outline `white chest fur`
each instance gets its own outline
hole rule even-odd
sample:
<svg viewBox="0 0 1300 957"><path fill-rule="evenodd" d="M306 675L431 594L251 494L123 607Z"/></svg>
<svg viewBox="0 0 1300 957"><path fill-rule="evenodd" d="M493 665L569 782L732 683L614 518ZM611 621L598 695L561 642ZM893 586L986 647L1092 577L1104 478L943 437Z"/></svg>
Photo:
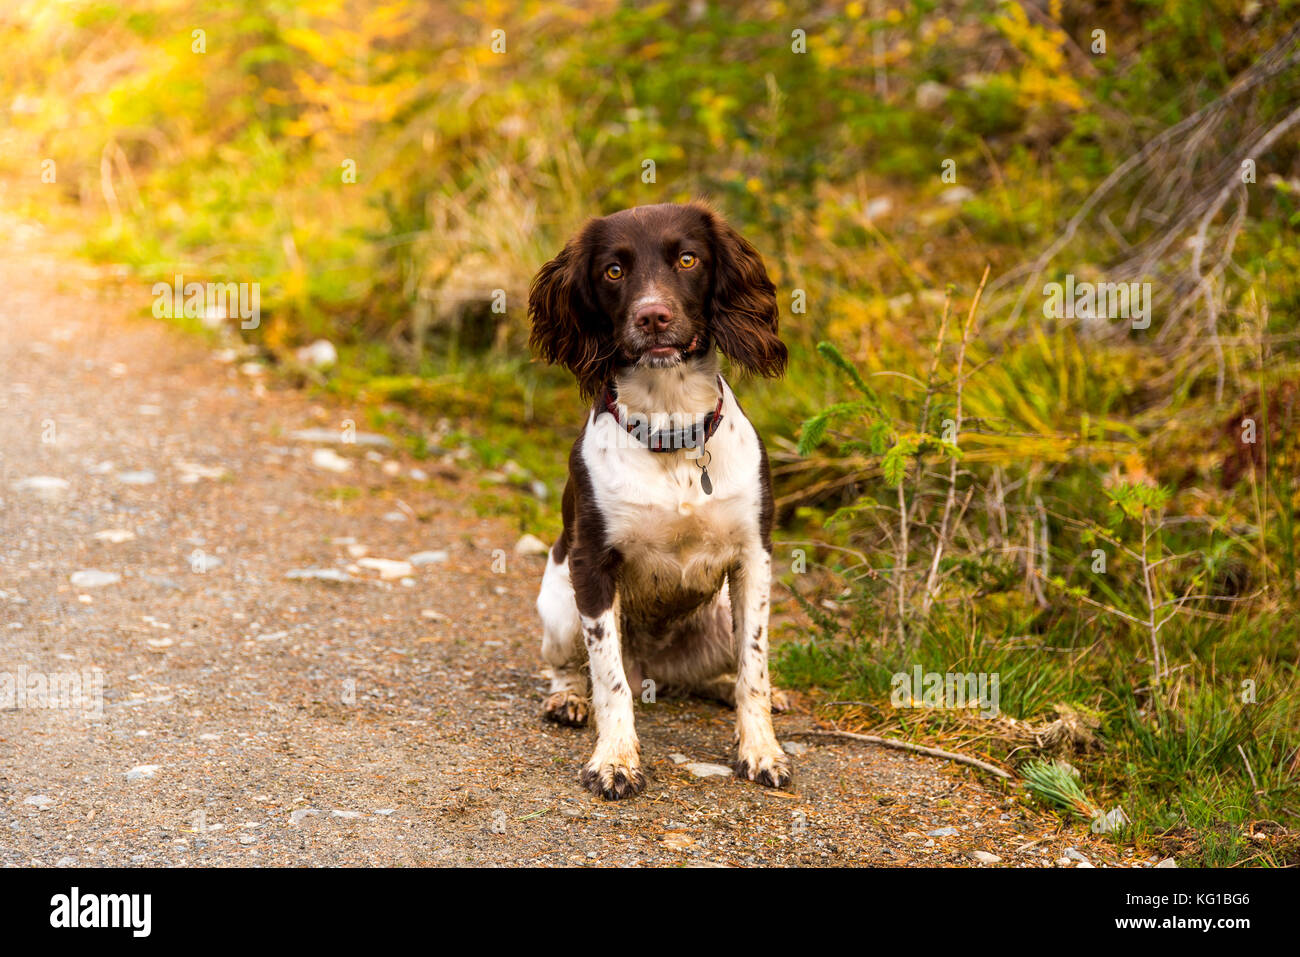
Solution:
<svg viewBox="0 0 1300 957"><path fill-rule="evenodd" d="M647 598L712 594L718 591L725 573L746 546L759 539L760 453L756 432L742 414L729 388L723 383L722 423L707 444L703 459L693 450L654 454L634 439L610 414L591 415L581 449L609 543L619 551L624 561L624 588ZM706 461L713 493L706 493L701 486L700 460Z"/></svg>

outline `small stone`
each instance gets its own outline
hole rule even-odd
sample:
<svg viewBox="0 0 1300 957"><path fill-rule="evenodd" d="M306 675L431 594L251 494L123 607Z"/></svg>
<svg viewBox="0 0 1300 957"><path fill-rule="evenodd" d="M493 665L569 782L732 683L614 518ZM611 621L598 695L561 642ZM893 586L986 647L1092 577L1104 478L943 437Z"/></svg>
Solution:
<svg viewBox="0 0 1300 957"><path fill-rule="evenodd" d="M983 850L975 850L970 852L969 856L973 859L981 863L988 864L1000 863L1002 859L998 856Z"/></svg>
<svg viewBox="0 0 1300 957"><path fill-rule="evenodd" d="M442 563L447 561L449 557L449 552L445 550L432 550L428 551L422 551L409 556L407 560L412 566L419 567L430 564Z"/></svg>
<svg viewBox="0 0 1300 957"><path fill-rule="evenodd" d="M81 588L95 588L115 584L121 581L121 576L115 573L92 569L76 571L70 577L70 582L73 586Z"/></svg>
<svg viewBox="0 0 1300 957"><path fill-rule="evenodd" d="M127 780L139 780L152 778L160 767L159 765L140 765L127 772L125 776Z"/></svg>
<svg viewBox="0 0 1300 957"><path fill-rule="evenodd" d="M951 91L949 87L933 81L925 81L917 87L915 97L917 106L921 109L927 111L934 110L942 106Z"/></svg>
<svg viewBox="0 0 1300 957"><path fill-rule="evenodd" d="M792 756L799 756L804 754L809 750L808 745L797 741L789 741L780 743L784 752Z"/></svg>
<svg viewBox="0 0 1300 957"><path fill-rule="evenodd" d="M336 347L327 339L318 339L310 344L300 348L296 352L296 357L301 364L317 368L325 368L335 365L339 359Z"/></svg>
<svg viewBox="0 0 1300 957"><path fill-rule="evenodd" d="M361 812L348 810L333 810L330 815L332 818L351 819L357 819L363 816Z"/></svg>
<svg viewBox="0 0 1300 957"><path fill-rule="evenodd" d="M941 204L948 205L958 205L974 197L974 192L970 188L963 186L954 186L939 194L938 199Z"/></svg>
<svg viewBox="0 0 1300 957"><path fill-rule="evenodd" d="M124 529L109 529L95 533L94 539L111 544L118 544L133 540L136 536L132 531Z"/></svg>
<svg viewBox="0 0 1300 957"><path fill-rule="evenodd" d="M412 468L409 474L411 479L415 481L428 481L428 474L423 469L417 468Z"/></svg>
<svg viewBox="0 0 1300 957"><path fill-rule="evenodd" d="M26 798L23 803L26 805L33 806L42 809L51 806L56 803L54 799L46 795L36 795Z"/></svg>
<svg viewBox="0 0 1300 957"><path fill-rule="evenodd" d="M549 546L534 535L528 534L524 534L517 542L514 548L515 554L521 556L546 555L549 551Z"/></svg>
<svg viewBox="0 0 1300 957"><path fill-rule="evenodd" d="M50 498L58 496L70 487L68 482L61 478L49 476L34 476L19 480L12 485L16 490L33 492L40 496Z"/></svg>
<svg viewBox="0 0 1300 957"><path fill-rule="evenodd" d="M960 833L956 827L943 827L927 832L927 836L932 837L947 837L956 836Z"/></svg>
<svg viewBox="0 0 1300 957"><path fill-rule="evenodd" d="M362 446L392 447L392 440L382 435L360 431L348 433L346 438L343 429L310 428L296 431L289 434L290 440L323 444L354 444Z"/></svg>
<svg viewBox="0 0 1300 957"><path fill-rule="evenodd" d="M1130 823L1129 819L1121 806L1117 806L1106 813L1094 816L1090 827L1093 832L1100 834L1111 833L1122 829L1126 824Z"/></svg>
<svg viewBox="0 0 1300 957"><path fill-rule="evenodd" d="M700 778L719 777L733 777L733 769L724 765L696 762L698 763L688 763L682 766L693 775Z"/></svg>
<svg viewBox="0 0 1300 957"><path fill-rule="evenodd" d="M239 843L246 845L252 844L256 842L258 838L256 834L245 834L239 836Z"/></svg>
<svg viewBox="0 0 1300 957"><path fill-rule="evenodd" d="M181 586L171 579L163 576L156 576L146 572L142 572L138 574L141 581L171 590L179 590Z"/></svg>
<svg viewBox="0 0 1300 957"><path fill-rule="evenodd" d="M313 449L311 460L313 466L320 469L337 473L349 472L352 466L351 461L341 456L332 449L328 448Z"/></svg>
<svg viewBox="0 0 1300 957"><path fill-rule="evenodd" d="M873 221L888 214L892 208L892 200L888 197L877 197L869 201L865 209L865 216L868 221Z"/></svg>
<svg viewBox="0 0 1300 957"><path fill-rule="evenodd" d="M1076 863L1076 869L1095 869L1093 864L1086 860Z"/></svg>
<svg viewBox="0 0 1300 957"><path fill-rule="evenodd" d="M1073 847L1067 847L1063 852L1063 856L1074 861L1087 861L1087 857Z"/></svg>
<svg viewBox="0 0 1300 957"><path fill-rule="evenodd" d="M356 563L361 567L379 572L381 579L388 580L394 580L412 575L414 570L411 563L405 561L368 557L363 557Z"/></svg>
<svg viewBox="0 0 1300 957"><path fill-rule="evenodd" d="M156 483L156 475L153 471L147 470L120 471L117 476L118 481L127 485L147 485Z"/></svg>
<svg viewBox="0 0 1300 957"><path fill-rule="evenodd" d="M195 573L202 574L215 569L222 565L222 561L219 557L205 553L196 551L190 558L189 562L190 570Z"/></svg>
<svg viewBox="0 0 1300 957"><path fill-rule="evenodd" d="M226 475L226 470L218 466L207 466L186 461L177 461L173 464L181 473L180 480L182 484L195 484L201 479L220 479Z"/></svg>
<svg viewBox="0 0 1300 957"><path fill-rule="evenodd" d="M293 570L286 573L285 578L293 580L317 580L340 583L350 583L358 580L337 569L308 568Z"/></svg>
<svg viewBox="0 0 1300 957"><path fill-rule="evenodd" d="M1158 869L1177 868L1178 866L1174 858L1170 857L1162 860L1154 866Z"/></svg>
<svg viewBox="0 0 1300 957"><path fill-rule="evenodd" d="M62 867L75 867L78 863L76 858L69 856L65 856L58 859L55 866Z"/></svg>
<svg viewBox="0 0 1300 957"><path fill-rule="evenodd" d="M303 808L291 812L290 817L290 824L295 825L300 823L306 818L312 816L318 816L319 812L315 809L311 808Z"/></svg>
<svg viewBox="0 0 1300 957"><path fill-rule="evenodd" d="M679 753L673 753L668 756L672 762L677 765L686 764L689 760L686 755Z"/></svg>

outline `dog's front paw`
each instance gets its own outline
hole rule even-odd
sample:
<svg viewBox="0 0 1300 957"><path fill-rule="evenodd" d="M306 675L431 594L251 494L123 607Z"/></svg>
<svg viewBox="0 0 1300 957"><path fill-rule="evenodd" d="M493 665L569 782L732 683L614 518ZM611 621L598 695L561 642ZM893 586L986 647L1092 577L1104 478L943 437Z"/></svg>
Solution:
<svg viewBox="0 0 1300 957"><path fill-rule="evenodd" d="M630 746L608 749L598 746L596 752L581 772L580 779L584 787L591 792L608 800L617 800L633 796L641 792L646 784L646 779L639 766L639 748L634 741Z"/></svg>
<svg viewBox="0 0 1300 957"><path fill-rule="evenodd" d="M562 725L578 727L587 725L589 713L589 703L586 698L570 690L562 690L550 694L545 700L543 708L543 719Z"/></svg>
<svg viewBox="0 0 1300 957"><path fill-rule="evenodd" d="M793 779L792 769L788 758L780 748L774 744L766 748L747 748L742 744L738 750L738 756L733 766L736 775L741 778L752 781L764 786L776 788L787 788Z"/></svg>
<svg viewBox="0 0 1300 957"><path fill-rule="evenodd" d="M639 767L609 763L597 764L593 763L585 766L580 776L583 786L591 792L608 800L618 800L636 795L644 789L646 782L644 775Z"/></svg>

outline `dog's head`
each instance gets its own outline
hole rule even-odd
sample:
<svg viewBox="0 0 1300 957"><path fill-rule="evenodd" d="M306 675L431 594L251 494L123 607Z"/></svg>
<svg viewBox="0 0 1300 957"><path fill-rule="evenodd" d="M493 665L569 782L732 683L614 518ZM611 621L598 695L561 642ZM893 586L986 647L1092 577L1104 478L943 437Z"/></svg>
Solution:
<svg viewBox="0 0 1300 957"><path fill-rule="evenodd" d="M783 373L788 353L778 334L778 312L775 291L757 251L716 213L701 204L640 206L591 221L536 275L530 291L531 345L548 361L561 364L575 373L584 396L594 396L619 369L635 365L668 369L716 347L743 371L774 377Z"/></svg>

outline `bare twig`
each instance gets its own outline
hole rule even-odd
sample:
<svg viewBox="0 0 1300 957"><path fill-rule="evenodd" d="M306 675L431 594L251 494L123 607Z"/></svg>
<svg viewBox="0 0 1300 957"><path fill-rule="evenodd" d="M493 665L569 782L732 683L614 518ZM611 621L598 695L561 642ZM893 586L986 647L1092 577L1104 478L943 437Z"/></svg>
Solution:
<svg viewBox="0 0 1300 957"><path fill-rule="evenodd" d="M1004 779L1011 780L1012 776L1009 772L982 760L957 753L915 744L895 739L836 730L806 730L802 731L787 732L796 735L805 735L827 737L840 737L897 750L908 751L975 767Z"/></svg>
<svg viewBox="0 0 1300 957"><path fill-rule="evenodd" d="M922 599L922 618L928 617L937 593L937 582L940 563L947 542L950 520L955 502L957 485L958 460L955 455L951 457L946 498ZM962 332L957 359L956 374L954 422L954 434L959 440L962 424L963 372L967 346L973 334L978 307L991 267L986 265L980 283L972 300ZM947 301L945 301L944 322L941 332L946 329L947 311ZM936 348L936 366L942 342Z"/></svg>

